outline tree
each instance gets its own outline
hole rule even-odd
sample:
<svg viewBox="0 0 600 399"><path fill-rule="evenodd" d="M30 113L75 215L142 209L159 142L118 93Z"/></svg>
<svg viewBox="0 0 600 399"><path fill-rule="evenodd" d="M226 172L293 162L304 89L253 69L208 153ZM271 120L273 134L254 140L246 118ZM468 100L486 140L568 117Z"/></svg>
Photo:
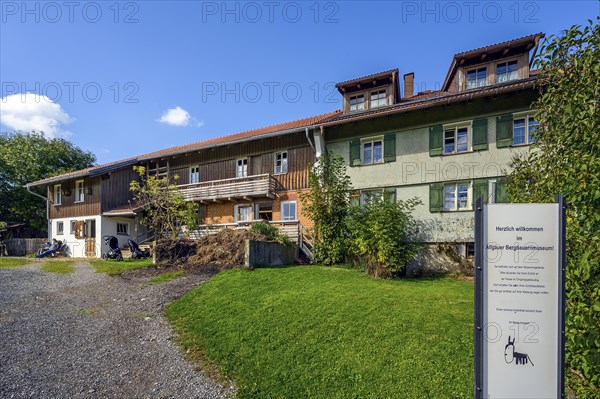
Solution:
<svg viewBox="0 0 600 399"><path fill-rule="evenodd" d="M22 186L31 182L92 166L96 160L94 155L77 147L65 139L48 138L41 132L19 133L0 133L0 218L8 220L25 221L35 228L43 231L47 230L46 205L42 199L31 194ZM46 196L45 190L36 188L31 190L41 195Z"/></svg>
<svg viewBox="0 0 600 399"><path fill-rule="evenodd" d="M411 214L415 207L422 203L417 197L404 201L396 201L380 196L372 196L366 200L364 204L350 207L347 224L350 235L349 252L354 261L364 268L366 272L377 277L389 277L401 273L408 262L416 256L421 247L418 243L417 234L418 230L417 225Z"/></svg>
<svg viewBox="0 0 600 399"><path fill-rule="evenodd" d="M191 229L197 226L198 218L198 208L195 202L185 202L178 188L167 176L162 177L158 177L154 175L146 176L146 172L144 166L134 166L134 170L139 174L140 180L134 180L130 182L130 189L134 194L133 201L144 209L144 214L141 219L141 222L147 225L150 229L154 230L157 236L169 236L173 238L177 237L182 230L183 225ZM176 180L180 177L176 175L172 178Z"/></svg>
<svg viewBox="0 0 600 399"><path fill-rule="evenodd" d="M535 141L527 156L513 161L513 171L509 177L509 193L513 202L552 202L555 193L562 193L567 201L566 329L566 363L569 386L576 392L577 398L600 398L600 274L600 115L599 111L600 87L600 26L597 19L595 24L591 20L586 27L575 26L567 30L561 36L547 38L535 61L540 72L537 84L541 93L534 106L537 111L536 119L540 122Z"/></svg>
<svg viewBox="0 0 600 399"><path fill-rule="evenodd" d="M349 201L349 193L351 189L350 179L346 174L346 167L342 157L331 152L322 155L309 172L309 183L310 191L301 197L304 213L314 222L312 230L315 250L315 260L321 264L330 265L343 262L345 258L347 247L347 238L346 217L348 213Z"/></svg>

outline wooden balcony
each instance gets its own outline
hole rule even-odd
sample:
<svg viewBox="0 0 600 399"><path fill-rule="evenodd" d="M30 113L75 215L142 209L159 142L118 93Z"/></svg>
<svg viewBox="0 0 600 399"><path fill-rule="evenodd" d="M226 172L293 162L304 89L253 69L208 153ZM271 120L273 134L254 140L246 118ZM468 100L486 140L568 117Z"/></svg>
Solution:
<svg viewBox="0 0 600 399"><path fill-rule="evenodd" d="M275 198L277 183L276 179L269 174L259 175L237 178L217 180L178 186L185 201L197 201L202 203L231 201L235 202L239 200L252 200L255 198Z"/></svg>

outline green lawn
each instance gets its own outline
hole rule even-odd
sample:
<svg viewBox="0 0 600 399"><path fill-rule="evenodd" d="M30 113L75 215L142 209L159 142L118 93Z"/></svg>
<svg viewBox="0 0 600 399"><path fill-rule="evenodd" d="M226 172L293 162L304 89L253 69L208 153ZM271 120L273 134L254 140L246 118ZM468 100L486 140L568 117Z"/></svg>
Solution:
<svg viewBox="0 0 600 399"><path fill-rule="evenodd" d="M445 398L472 397L473 371L473 284L449 279L379 280L356 270L310 266L284 268L267 268L251 271L236 269L223 272L168 306L167 314L179 333L184 347L235 381L239 398Z"/></svg>
<svg viewBox="0 0 600 399"><path fill-rule="evenodd" d="M33 263L34 261L35 260L23 258L9 257L0 257L0 268L9 268L22 266Z"/></svg>
<svg viewBox="0 0 600 399"><path fill-rule="evenodd" d="M166 272L156 277L152 278L149 282L144 284L144 286L150 286L148 285L158 284L174 280L185 275L185 271L175 271L173 272Z"/></svg>
<svg viewBox="0 0 600 399"><path fill-rule="evenodd" d="M147 267L152 266L152 258L147 258L145 259L124 259L121 261L96 259L88 261L97 272L101 273L105 273L109 275L116 275L128 270L143 268Z"/></svg>
<svg viewBox="0 0 600 399"><path fill-rule="evenodd" d="M49 259L44 261L44 263L41 268L41 270L54 273L61 274L67 274L75 272L75 260L64 260L60 259L56 260L51 260Z"/></svg>

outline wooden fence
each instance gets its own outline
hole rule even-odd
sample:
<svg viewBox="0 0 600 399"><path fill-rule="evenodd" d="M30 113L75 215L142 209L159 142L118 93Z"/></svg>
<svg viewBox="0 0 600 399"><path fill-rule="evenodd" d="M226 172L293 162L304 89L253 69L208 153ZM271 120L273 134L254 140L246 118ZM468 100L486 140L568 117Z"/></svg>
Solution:
<svg viewBox="0 0 600 399"><path fill-rule="evenodd" d="M24 256L28 254L35 254L42 245L43 240L39 238L14 238L5 240L6 249L8 256Z"/></svg>

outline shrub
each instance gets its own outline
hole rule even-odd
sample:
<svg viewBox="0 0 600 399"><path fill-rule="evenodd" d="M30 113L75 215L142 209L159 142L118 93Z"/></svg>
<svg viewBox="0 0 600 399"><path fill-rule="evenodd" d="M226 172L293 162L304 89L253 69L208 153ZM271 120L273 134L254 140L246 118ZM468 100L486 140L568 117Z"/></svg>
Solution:
<svg viewBox="0 0 600 399"><path fill-rule="evenodd" d="M309 171L309 191L301 196L304 212L306 216L313 220L313 227L311 231L314 239L315 261L324 265L332 265L342 263L347 253L346 217L348 213L349 201L348 194L351 189L350 179L346 174L346 165L342 157L331 152L322 155Z"/></svg>
<svg viewBox="0 0 600 399"><path fill-rule="evenodd" d="M267 240L275 241L283 245L291 246L293 243L287 235L280 233L276 227L271 225L265 221L261 221L251 224L250 231L257 234L261 234L266 236Z"/></svg>
<svg viewBox="0 0 600 399"><path fill-rule="evenodd" d="M353 263L361 265L367 273L381 277L389 277L395 274L402 274L407 263L414 258L418 251L417 236L418 231L415 221L411 215L414 207L422 202L416 198L405 201L392 202L375 197L370 199L363 205L351 207L347 221L348 230L350 235L349 245L350 249L350 256Z"/></svg>

